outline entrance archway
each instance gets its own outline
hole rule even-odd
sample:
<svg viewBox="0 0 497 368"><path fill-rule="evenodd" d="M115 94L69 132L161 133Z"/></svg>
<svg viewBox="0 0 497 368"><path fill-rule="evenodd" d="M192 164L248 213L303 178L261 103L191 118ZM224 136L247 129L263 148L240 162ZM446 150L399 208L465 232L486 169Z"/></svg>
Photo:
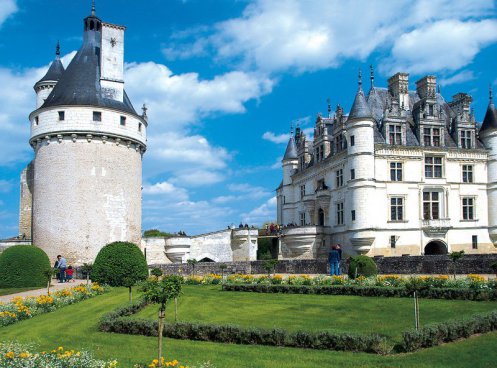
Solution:
<svg viewBox="0 0 497 368"><path fill-rule="evenodd" d="M201 262L216 262L210 258L206 257L203 258L198 261Z"/></svg>
<svg viewBox="0 0 497 368"><path fill-rule="evenodd" d="M324 226L325 218L325 217L323 209L320 208L318 211L318 225L323 226Z"/></svg>
<svg viewBox="0 0 497 368"><path fill-rule="evenodd" d="M425 246L424 253L426 255L444 255L448 253L447 245L442 241L438 240L433 240L435 241L431 241Z"/></svg>

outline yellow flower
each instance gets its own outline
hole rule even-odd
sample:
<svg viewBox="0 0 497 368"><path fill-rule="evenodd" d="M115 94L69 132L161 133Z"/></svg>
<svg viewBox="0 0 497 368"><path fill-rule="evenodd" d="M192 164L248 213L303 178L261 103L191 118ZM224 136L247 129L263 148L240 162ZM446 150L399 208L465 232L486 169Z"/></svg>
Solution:
<svg viewBox="0 0 497 368"><path fill-rule="evenodd" d="M6 353L5 356L6 358L10 359L14 359L15 355L15 353L11 351L10 351Z"/></svg>

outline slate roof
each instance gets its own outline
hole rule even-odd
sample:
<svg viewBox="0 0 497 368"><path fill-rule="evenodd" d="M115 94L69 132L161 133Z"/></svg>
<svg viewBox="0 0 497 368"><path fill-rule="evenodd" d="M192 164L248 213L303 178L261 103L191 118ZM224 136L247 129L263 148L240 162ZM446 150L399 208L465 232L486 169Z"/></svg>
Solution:
<svg viewBox="0 0 497 368"><path fill-rule="evenodd" d="M55 82L59 81L64 71L65 70L58 54L56 57L52 63L51 64L46 74L35 84L35 88L39 85L44 83L45 82Z"/></svg>
<svg viewBox="0 0 497 368"><path fill-rule="evenodd" d="M359 86L358 92L357 92L350 112L348 116L348 120L359 119L363 119L372 118L372 115L361 86Z"/></svg>
<svg viewBox="0 0 497 368"><path fill-rule="evenodd" d="M111 108L136 115L137 114L125 91L124 97L122 102L104 97L101 89L100 80L100 67L101 33L99 27L91 30L89 29L84 31L84 37L82 45L67 68L62 74L59 81L45 101L41 108L68 105L95 106ZM89 16L85 21L91 18L96 21L101 22L96 16Z"/></svg>
<svg viewBox="0 0 497 368"><path fill-rule="evenodd" d="M292 134L289 140L285 153L283 160L290 160L297 159L297 149L295 141L293 134Z"/></svg>
<svg viewBox="0 0 497 368"><path fill-rule="evenodd" d="M491 98L481 127L480 132L491 129L497 129L497 111L494 104L493 99Z"/></svg>

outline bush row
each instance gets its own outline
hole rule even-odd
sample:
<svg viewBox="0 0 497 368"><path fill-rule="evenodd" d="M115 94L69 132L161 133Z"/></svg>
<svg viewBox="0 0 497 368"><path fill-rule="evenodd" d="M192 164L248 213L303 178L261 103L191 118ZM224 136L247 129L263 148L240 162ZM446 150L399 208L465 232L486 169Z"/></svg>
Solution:
<svg viewBox="0 0 497 368"><path fill-rule="evenodd" d="M318 286L296 285L275 285L253 284L244 285L236 284L223 284L221 288L225 291L239 291L248 292L271 293L304 294L339 295L367 296L372 297L412 297L411 293L403 287L383 287L369 286L365 287L359 286ZM497 300L497 290L452 289L446 288L431 288L419 291L419 297L431 299L466 300L480 301Z"/></svg>
<svg viewBox="0 0 497 368"><path fill-rule="evenodd" d="M386 343L386 338L376 334L368 335L357 335L345 333L337 333L325 331L321 332L312 332L300 331L291 333L285 330L275 329L268 330L264 329L245 328L231 325L217 325L183 322L165 325L164 336L171 338L239 344L280 346L343 351L357 351L373 353L381 353ZM139 301L125 307L120 308L104 316L100 322L99 329L104 332L109 332L150 336L157 336L158 330L158 322L144 319L132 319L127 317L145 307L145 302Z"/></svg>
<svg viewBox="0 0 497 368"><path fill-rule="evenodd" d="M411 352L423 348L433 347L443 343L450 342L463 338L467 338L475 334L484 333L497 330L497 312L477 314L466 320L458 321L450 321L425 327L417 330L403 332L403 341L400 348L404 351Z"/></svg>

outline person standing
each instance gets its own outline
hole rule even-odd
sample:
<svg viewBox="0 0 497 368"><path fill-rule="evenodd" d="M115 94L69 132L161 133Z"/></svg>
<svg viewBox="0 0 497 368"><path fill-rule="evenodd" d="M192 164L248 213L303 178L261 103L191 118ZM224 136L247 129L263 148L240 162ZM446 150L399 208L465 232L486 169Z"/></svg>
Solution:
<svg viewBox="0 0 497 368"><path fill-rule="evenodd" d="M340 266L339 268L340 262L340 254L338 250L336 245L333 245L331 250L328 255L328 260L330 264L330 274L331 276L336 275L336 276L340 275Z"/></svg>
<svg viewBox="0 0 497 368"><path fill-rule="evenodd" d="M58 266L59 262L57 258L54 264L53 268L58 270ZM57 271L56 276L57 281L60 281L59 272L58 273Z"/></svg>
<svg viewBox="0 0 497 368"><path fill-rule="evenodd" d="M65 258L64 258L60 255L58 255L57 258L58 262L59 276L59 283L61 283L65 282L65 273L67 266L67 262Z"/></svg>

